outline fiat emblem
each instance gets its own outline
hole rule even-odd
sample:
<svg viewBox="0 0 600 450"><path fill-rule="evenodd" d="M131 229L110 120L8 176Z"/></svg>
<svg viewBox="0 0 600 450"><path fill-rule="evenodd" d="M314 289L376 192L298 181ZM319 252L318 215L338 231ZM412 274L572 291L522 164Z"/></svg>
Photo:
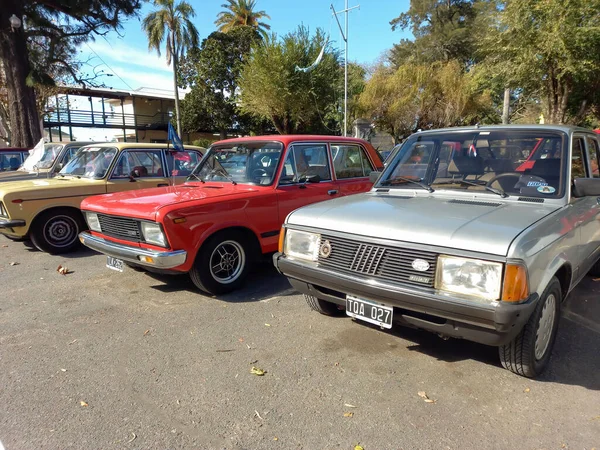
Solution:
<svg viewBox="0 0 600 450"><path fill-rule="evenodd" d="M319 251L319 255L324 258L328 258L330 255L332 250L331 243L327 240L325 240L321 245Z"/></svg>
<svg viewBox="0 0 600 450"><path fill-rule="evenodd" d="M414 270L421 272L425 272L426 271L430 268L430 264L426 261L422 259L415 259L411 264Z"/></svg>

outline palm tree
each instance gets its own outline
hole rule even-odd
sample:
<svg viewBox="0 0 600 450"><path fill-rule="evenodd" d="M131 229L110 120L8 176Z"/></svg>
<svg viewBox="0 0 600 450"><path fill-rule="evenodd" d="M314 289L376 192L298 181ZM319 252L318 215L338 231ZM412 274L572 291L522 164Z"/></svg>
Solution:
<svg viewBox="0 0 600 450"><path fill-rule="evenodd" d="M183 0L178 3L173 0L154 0L154 4L158 9L148 14L143 20L143 28L148 38L149 50L155 49L160 57L161 53L161 46L166 36L166 56L168 65L173 63L174 87L177 128L178 134L181 138L181 119L179 107L179 95L177 85L177 71L178 61L188 48L198 47L198 31L189 19L196 15L191 5Z"/></svg>
<svg viewBox="0 0 600 450"><path fill-rule="evenodd" d="M234 28L242 26L248 26L253 28L258 31L261 35L266 36L266 32L270 29L270 25L260 21L263 19L270 19L270 16L264 11L255 11L256 5L256 0L227 0L228 3L221 5L225 10L218 14L215 23L218 27L219 31L226 33Z"/></svg>

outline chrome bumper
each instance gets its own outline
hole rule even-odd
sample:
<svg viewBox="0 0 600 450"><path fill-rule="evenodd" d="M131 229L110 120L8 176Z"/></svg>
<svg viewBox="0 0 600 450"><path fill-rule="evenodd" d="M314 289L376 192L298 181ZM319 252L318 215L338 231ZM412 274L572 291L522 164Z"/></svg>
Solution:
<svg viewBox="0 0 600 450"><path fill-rule="evenodd" d="M26 224L25 220L18 220L0 219L0 229L9 228L11 229L17 227L24 227Z"/></svg>
<svg viewBox="0 0 600 450"><path fill-rule="evenodd" d="M82 244L92 249L110 256L138 265L162 269L172 269L185 263L187 256L186 250L168 251L158 251L129 246L109 241L100 237L94 236L89 231L85 231L79 234L79 238Z"/></svg>

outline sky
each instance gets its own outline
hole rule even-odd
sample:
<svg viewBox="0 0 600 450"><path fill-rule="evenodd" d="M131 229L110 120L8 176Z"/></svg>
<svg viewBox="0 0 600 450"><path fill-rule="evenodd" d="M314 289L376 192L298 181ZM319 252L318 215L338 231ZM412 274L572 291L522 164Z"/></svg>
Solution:
<svg viewBox="0 0 600 450"><path fill-rule="evenodd" d="M141 28L141 18L155 8L150 2L142 7L138 18L132 18L123 23L123 28L120 33L112 32L104 37L97 37L95 41L83 44L81 50L81 60L91 59L89 64L113 76L104 76L98 80L110 87L118 89L136 89L140 87L150 87L166 89L172 89L173 78L171 68L167 66L164 54L160 57L154 52L149 52L146 37ZM348 0L349 7L360 5L359 9L352 10L349 14L349 60L367 64L373 63L387 50L404 37L411 37L410 33L399 30L392 32L388 22L409 8L409 0ZM257 0L257 9L266 11L272 18L266 22L271 25L271 31L281 35L293 30L302 23L313 31L319 26L329 33L334 46L343 49L343 42L336 22L331 13L330 3L338 10L343 10L345 0ZM222 10L223 0L189 0L197 14L193 21L199 31L201 40L217 29L213 23L218 13ZM343 27L343 15L340 15L340 21Z"/></svg>

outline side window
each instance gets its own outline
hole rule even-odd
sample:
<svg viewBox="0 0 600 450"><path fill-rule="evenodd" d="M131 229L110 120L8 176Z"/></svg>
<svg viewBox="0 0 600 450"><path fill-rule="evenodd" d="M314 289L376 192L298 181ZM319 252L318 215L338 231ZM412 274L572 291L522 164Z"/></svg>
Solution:
<svg viewBox="0 0 600 450"><path fill-rule="evenodd" d="M293 146L292 150L294 155L295 165L295 182L299 181L307 177L318 175L320 181L324 181L331 180L331 176L327 151L327 145L323 144L316 145L312 144L300 144Z"/></svg>
<svg viewBox="0 0 600 450"><path fill-rule="evenodd" d="M373 170L372 165L365 154L363 149L359 146L355 145L332 145L331 148L336 176L339 179L362 177L367 176Z"/></svg>
<svg viewBox="0 0 600 450"><path fill-rule="evenodd" d="M582 178L586 177L585 163L584 150L584 143L583 138L579 137L575 137L573 140L573 144L571 164L571 184L575 178Z"/></svg>
<svg viewBox="0 0 600 450"><path fill-rule="evenodd" d="M191 150L186 150L182 152L167 152L166 155L167 164L170 172L173 176L188 176L200 161L202 156L199 152Z"/></svg>
<svg viewBox="0 0 600 450"><path fill-rule="evenodd" d="M590 170L592 178L600 178L599 167L599 159L600 151L598 142L595 138L587 137L587 147L588 157L590 164Z"/></svg>
<svg viewBox="0 0 600 450"><path fill-rule="evenodd" d="M162 165L161 154L161 150L151 151L139 151L125 151L121 154L111 177L114 179L134 177L163 177L164 173Z"/></svg>
<svg viewBox="0 0 600 450"><path fill-rule="evenodd" d="M279 183L282 185L295 183L297 177L295 161L293 149L290 149L287 154L287 155L281 174Z"/></svg>

